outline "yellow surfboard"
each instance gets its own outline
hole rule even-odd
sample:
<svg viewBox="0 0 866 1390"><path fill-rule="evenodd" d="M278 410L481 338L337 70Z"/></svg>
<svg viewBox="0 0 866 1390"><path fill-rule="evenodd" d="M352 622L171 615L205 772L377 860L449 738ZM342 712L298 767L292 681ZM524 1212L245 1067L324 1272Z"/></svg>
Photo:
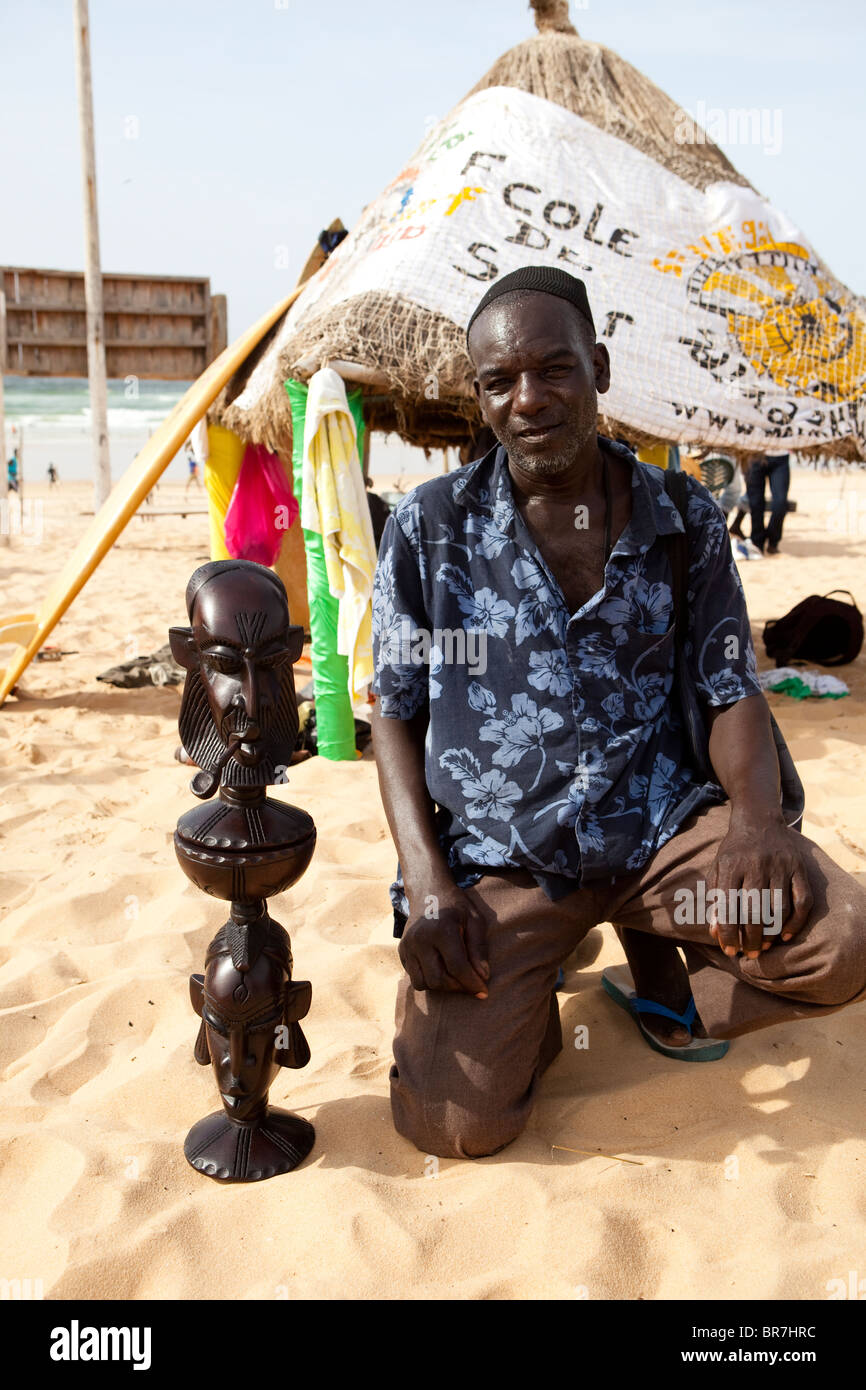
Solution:
<svg viewBox="0 0 866 1390"><path fill-rule="evenodd" d="M307 261L296 288L216 358L176 405L130 465L88 527L36 614L0 615L0 635L23 644L15 647L9 664L0 674L0 705L122 531L200 419L250 352L297 298L307 278L324 262L325 256L317 246ZM338 220L331 228L342 228Z"/></svg>

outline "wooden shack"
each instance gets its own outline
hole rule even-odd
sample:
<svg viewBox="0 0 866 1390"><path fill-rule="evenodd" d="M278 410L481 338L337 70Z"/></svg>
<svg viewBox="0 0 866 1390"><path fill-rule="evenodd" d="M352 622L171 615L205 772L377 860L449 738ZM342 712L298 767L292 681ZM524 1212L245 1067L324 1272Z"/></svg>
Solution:
<svg viewBox="0 0 866 1390"><path fill-rule="evenodd" d="M103 274L105 339L108 377L194 381L227 344L226 296L211 294L209 278ZM88 377L84 272L5 267L0 270L0 286L6 294L5 374L50 377Z"/></svg>

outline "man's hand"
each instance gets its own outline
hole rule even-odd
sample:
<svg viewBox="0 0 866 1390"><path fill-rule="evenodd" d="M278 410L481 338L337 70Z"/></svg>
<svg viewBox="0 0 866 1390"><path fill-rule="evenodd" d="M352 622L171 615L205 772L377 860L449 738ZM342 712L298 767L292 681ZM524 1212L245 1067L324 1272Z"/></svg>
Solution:
<svg viewBox="0 0 866 1390"><path fill-rule="evenodd" d="M769 890L773 916L773 932L766 936L763 907L768 900L761 894L761 912L738 912L734 921L720 922L711 910L710 933L727 956L734 957L741 949L748 959L755 959L772 945L778 934L776 928L782 924L781 939L790 942L807 920L813 901L799 837L779 820L769 824L741 819L733 812L728 833L721 843L707 881L707 891L717 887L725 893L725 904L729 903L729 890ZM739 920L757 915L758 921ZM728 919L732 914L723 911L720 915ZM739 895L738 901L742 906L744 899Z"/></svg>
<svg viewBox="0 0 866 1390"><path fill-rule="evenodd" d="M383 718L375 706L372 720L378 775L387 818L397 846L410 906L410 916L399 946L399 955L415 990L440 989L469 993L482 1000L488 997L487 927L484 920L465 893L457 887L435 834L435 809L426 786L424 770L425 738L429 715L426 709L411 721Z"/></svg>
<svg viewBox="0 0 866 1390"><path fill-rule="evenodd" d="M780 772L767 703L763 695L752 695L729 706L707 710L710 729L709 754L718 779L731 799L730 829L721 843L706 886L724 890L726 905L730 889L769 891L773 912L772 931L765 935L762 911L735 914L737 921L710 924L711 933L727 956L736 956L741 949L750 960L771 946L782 924L781 939L789 942L804 925L813 904L803 856L801 837L785 825L780 808ZM759 921L741 922L743 915L758 916Z"/></svg>
<svg viewBox="0 0 866 1390"><path fill-rule="evenodd" d="M412 897L427 904L424 914L413 913L400 941L399 956L415 990L447 990L467 993L486 1000L489 969L487 958L487 928L484 920L470 900L452 881L437 891Z"/></svg>

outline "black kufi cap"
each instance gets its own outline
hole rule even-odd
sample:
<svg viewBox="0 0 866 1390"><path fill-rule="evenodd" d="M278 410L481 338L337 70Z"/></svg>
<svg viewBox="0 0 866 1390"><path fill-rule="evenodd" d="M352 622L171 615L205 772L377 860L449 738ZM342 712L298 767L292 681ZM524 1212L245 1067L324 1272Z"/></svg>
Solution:
<svg viewBox="0 0 866 1390"><path fill-rule="evenodd" d="M521 268L496 281L485 294L471 315L467 328L467 340L474 321L490 304L503 295L519 291L546 293L566 300L574 305L595 331L595 327L585 286L583 282L560 268L547 266L530 266Z"/></svg>

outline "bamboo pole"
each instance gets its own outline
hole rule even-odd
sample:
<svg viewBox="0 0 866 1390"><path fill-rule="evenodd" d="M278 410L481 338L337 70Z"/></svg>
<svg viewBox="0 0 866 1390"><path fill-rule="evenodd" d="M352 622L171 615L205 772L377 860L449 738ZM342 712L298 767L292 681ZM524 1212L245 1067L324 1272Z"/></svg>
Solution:
<svg viewBox="0 0 866 1390"><path fill-rule="evenodd" d="M85 286L87 333L87 350L94 459L94 510L99 511L111 491L111 480L107 415L107 392L103 294L99 248L96 176L89 32L88 0L75 0L75 46L85 230Z"/></svg>

